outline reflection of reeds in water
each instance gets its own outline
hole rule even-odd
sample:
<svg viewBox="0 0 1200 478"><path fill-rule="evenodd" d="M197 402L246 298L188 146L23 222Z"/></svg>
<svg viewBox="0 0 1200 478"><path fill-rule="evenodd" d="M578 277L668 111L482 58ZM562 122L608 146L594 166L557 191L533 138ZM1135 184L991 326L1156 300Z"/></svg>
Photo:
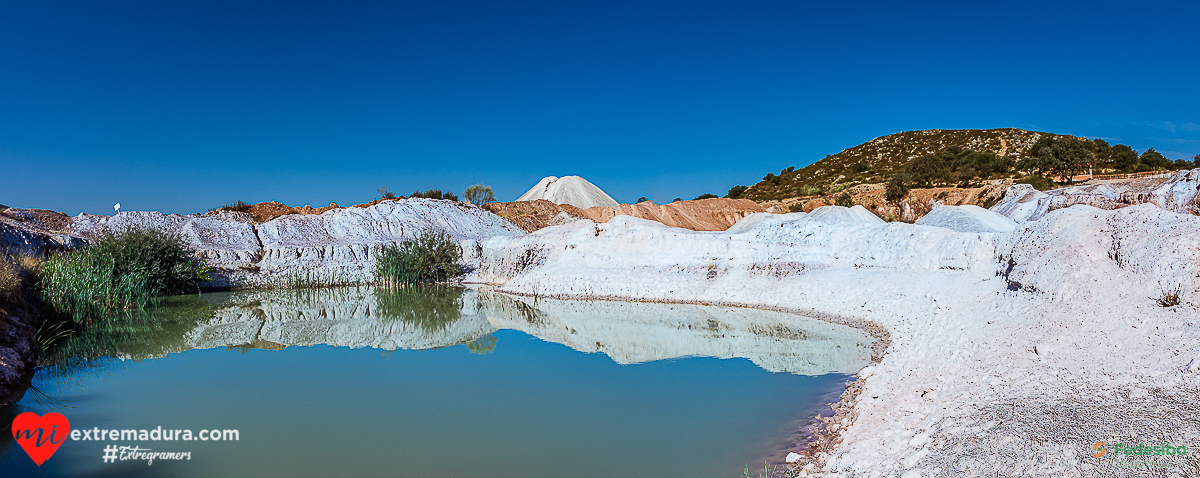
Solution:
<svg viewBox="0 0 1200 478"><path fill-rule="evenodd" d="M479 355L485 355L494 351L498 340L495 336L487 335L466 344L467 347L470 352Z"/></svg>
<svg viewBox="0 0 1200 478"><path fill-rule="evenodd" d="M200 322L212 317L212 306L198 296L175 296L162 299L158 305L143 310L133 309L107 311L104 318L96 321L90 326L67 330L51 325L38 333L41 352L39 373L54 377L77 377L87 373L99 365L98 359L106 357L130 358L136 360L156 357L185 349L184 335Z"/></svg>
<svg viewBox="0 0 1200 478"><path fill-rule="evenodd" d="M305 270L307 271L283 275L271 282L267 287L288 290L301 290L336 287L362 285L363 281L350 278L343 273L337 272L330 275L321 274L310 270Z"/></svg>
<svg viewBox="0 0 1200 478"><path fill-rule="evenodd" d="M375 288L376 312L381 319L398 319L418 326L429 333L445 330L451 324L461 318L461 310L463 289L459 287L424 285L426 286L390 287L380 286Z"/></svg>

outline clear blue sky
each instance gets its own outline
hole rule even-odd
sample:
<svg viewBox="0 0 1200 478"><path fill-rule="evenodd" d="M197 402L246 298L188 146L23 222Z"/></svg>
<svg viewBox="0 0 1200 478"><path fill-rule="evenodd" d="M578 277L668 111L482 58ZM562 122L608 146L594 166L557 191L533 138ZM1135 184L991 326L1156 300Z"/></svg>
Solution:
<svg viewBox="0 0 1200 478"><path fill-rule="evenodd" d="M876 137L905 130L1013 127L1105 138L1142 150L1151 146L1173 159L1200 153L1200 9L1195 2L946 3L749 1L708 2L456 1L334 2L72 2L0 0L0 205L110 214L115 201L130 209L190 213L232 202L277 200L294 205L349 204L373 199L380 184L402 194L431 187L460 192L475 181L493 185L500 200L512 200L544 176L582 175L624 203L645 195L661 202L755 182L768 172L805 164Z"/></svg>

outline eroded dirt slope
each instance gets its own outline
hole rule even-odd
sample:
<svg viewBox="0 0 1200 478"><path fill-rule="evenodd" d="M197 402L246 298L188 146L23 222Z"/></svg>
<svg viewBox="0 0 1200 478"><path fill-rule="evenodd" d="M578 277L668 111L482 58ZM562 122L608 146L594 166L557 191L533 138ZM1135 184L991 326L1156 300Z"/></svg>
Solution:
<svg viewBox="0 0 1200 478"><path fill-rule="evenodd" d="M559 205L546 200L488 203L484 208L511 221L528 232L574 220L585 219L603 223L619 215L625 215L659 222L669 226L701 231L723 231L747 215L768 210L753 201L742 199L710 198L690 201L680 201L663 205L647 202L636 204L622 204L615 208L597 207L583 209L568 205Z"/></svg>

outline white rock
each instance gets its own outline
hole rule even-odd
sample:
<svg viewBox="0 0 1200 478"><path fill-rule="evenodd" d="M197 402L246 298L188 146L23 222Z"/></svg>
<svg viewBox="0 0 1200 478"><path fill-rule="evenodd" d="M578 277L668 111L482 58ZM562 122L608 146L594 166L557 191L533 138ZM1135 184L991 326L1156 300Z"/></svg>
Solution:
<svg viewBox="0 0 1200 478"><path fill-rule="evenodd" d="M785 459L785 462L790 464L798 462L802 457L801 455L795 452L789 452Z"/></svg>

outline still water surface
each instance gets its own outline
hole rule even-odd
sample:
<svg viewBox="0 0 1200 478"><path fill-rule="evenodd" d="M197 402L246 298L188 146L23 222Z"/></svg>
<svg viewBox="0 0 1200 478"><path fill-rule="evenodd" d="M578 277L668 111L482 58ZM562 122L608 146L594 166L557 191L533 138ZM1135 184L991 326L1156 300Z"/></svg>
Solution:
<svg viewBox="0 0 1200 478"><path fill-rule="evenodd" d="M73 429L238 429L238 441L68 441L41 467L35 466L6 431L0 439L0 476L188 476L635 477L736 477L747 466L783 456L798 427L830 401L847 376L868 362L870 338L861 331L784 313L704 306L515 298L480 289L401 290L345 288L308 291L255 291L176 298L150 315L130 317L75 338L61 348L59 366L43 369L21 403L0 409L5 426L20 411L64 413ZM190 454L188 461L102 461L107 444Z"/></svg>

